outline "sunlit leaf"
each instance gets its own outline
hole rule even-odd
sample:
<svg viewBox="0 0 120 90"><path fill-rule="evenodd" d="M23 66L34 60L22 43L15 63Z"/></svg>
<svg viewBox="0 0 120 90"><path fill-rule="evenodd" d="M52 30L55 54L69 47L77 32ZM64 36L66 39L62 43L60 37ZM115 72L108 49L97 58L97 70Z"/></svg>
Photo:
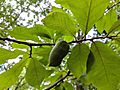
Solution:
<svg viewBox="0 0 120 90"><path fill-rule="evenodd" d="M62 11L59 12L55 11L57 12L52 12L42 20L45 26L46 26L54 30L54 32L58 31L56 32L61 32L62 34L69 35L67 34L71 35L75 34L76 30L76 24L74 20L70 15L65 13L66 12L60 12Z"/></svg>
<svg viewBox="0 0 120 90"><path fill-rule="evenodd" d="M73 48L70 56L67 62L68 66L68 67L74 75L78 78L84 73L86 72L86 66L87 60L89 53L89 49L87 45L83 44L79 44L77 45Z"/></svg>
<svg viewBox="0 0 120 90"><path fill-rule="evenodd" d="M32 3L36 3L38 1L40 2L44 0L31 0L29 1Z"/></svg>
<svg viewBox="0 0 120 90"><path fill-rule="evenodd" d="M15 84L18 79L18 77L20 74L22 70L26 63L26 61L24 60L22 60L14 66L9 70L1 74L0 75L0 90L8 89L11 85Z"/></svg>
<svg viewBox="0 0 120 90"><path fill-rule="evenodd" d="M63 39L68 42L69 42L75 39L73 38L75 37L68 35L70 36L66 35L68 36L63 36Z"/></svg>
<svg viewBox="0 0 120 90"><path fill-rule="evenodd" d="M10 45L14 48L27 49L30 47L28 46L23 44L13 43Z"/></svg>
<svg viewBox="0 0 120 90"><path fill-rule="evenodd" d="M25 52L18 50L16 50L12 51L1 48L0 49L0 64L6 63L5 62L9 59L13 59L20 55L26 54L25 53Z"/></svg>
<svg viewBox="0 0 120 90"><path fill-rule="evenodd" d="M97 25L96 25L99 32L102 33L103 31L104 30L108 32L108 31L112 25L113 25L116 20L117 22L117 18L116 11L114 10L112 10L110 11L97 22Z"/></svg>
<svg viewBox="0 0 120 90"><path fill-rule="evenodd" d="M44 26L40 25L37 25L31 28L21 27L17 27L11 31L9 31L9 32L11 36L17 38L15 39L27 40L31 40L39 42L41 41L39 40L38 36L43 37L49 38L50 39L51 38L47 30Z"/></svg>
<svg viewBox="0 0 120 90"><path fill-rule="evenodd" d="M116 55L116 53L112 51L112 49L100 42L96 42L92 44L92 48L91 49L94 56L94 62L91 66L91 68L88 73L88 81L94 85L99 89L97 90L117 90L117 87L120 82L120 80L117 78L120 78L120 57Z"/></svg>
<svg viewBox="0 0 120 90"><path fill-rule="evenodd" d="M11 36L17 39L24 40L28 40L39 41L38 36L30 33L32 30L25 27L16 27L14 30L10 31L9 32Z"/></svg>
<svg viewBox="0 0 120 90"><path fill-rule="evenodd" d="M66 8L70 9L77 20L80 26L80 27L84 33L87 33L100 18L104 13L105 10L109 2L109 0L56 0L56 2L64 6L68 6Z"/></svg>
<svg viewBox="0 0 120 90"><path fill-rule="evenodd" d="M116 42L114 43L120 45L120 37L113 37L115 38L111 38Z"/></svg>

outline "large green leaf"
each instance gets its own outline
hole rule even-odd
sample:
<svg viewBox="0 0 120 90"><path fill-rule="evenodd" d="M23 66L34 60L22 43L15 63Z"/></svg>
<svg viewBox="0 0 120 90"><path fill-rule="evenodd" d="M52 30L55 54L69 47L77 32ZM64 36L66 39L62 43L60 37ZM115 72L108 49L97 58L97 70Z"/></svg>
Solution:
<svg viewBox="0 0 120 90"><path fill-rule="evenodd" d="M74 15L78 22L80 26L80 27L84 33L87 33L100 18L104 13L105 10L109 2L109 0L57 0L56 2L64 6L66 6L66 8L70 9Z"/></svg>
<svg viewBox="0 0 120 90"><path fill-rule="evenodd" d="M31 59L27 70L26 73L25 78L29 85L34 86L32 87L40 88L40 85L44 79L44 78L49 76L50 75L50 71L46 70L39 61L35 59Z"/></svg>
<svg viewBox="0 0 120 90"><path fill-rule="evenodd" d="M13 59L20 55L25 54L25 52L19 50L15 50L13 51L7 50L3 48L0 48L0 64L6 63L5 62L9 59Z"/></svg>
<svg viewBox="0 0 120 90"><path fill-rule="evenodd" d="M96 25L98 30L100 33L104 31L103 30L107 31L108 33L108 31L112 25L113 25L116 20L117 22L117 18L116 11L114 10L112 10L110 11L98 21Z"/></svg>
<svg viewBox="0 0 120 90"><path fill-rule="evenodd" d="M0 75L0 90L3 90L8 88L12 85L15 84L18 79L18 77L20 74L22 70L26 63L26 61L24 60L22 60L14 66L9 70L1 74Z"/></svg>
<svg viewBox="0 0 120 90"><path fill-rule="evenodd" d="M98 89L99 90L117 90L117 87L120 81L120 57L118 55L117 56L115 52L113 52L111 48L110 48L106 45L100 42L95 42L94 44L93 42L91 49L94 56L94 59L91 68L88 73L88 80L89 82L94 84Z"/></svg>
<svg viewBox="0 0 120 90"><path fill-rule="evenodd" d="M73 35L76 31L76 24L73 18L68 14L64 12L60 11L55 11L53 12L52 12L42 20L45 26L46 26L54 30L54 32L62 32L62 34L69 35Z"/></svg>
<svg viewBox="0 0 120 90"><path fill-rule="evenodd" d="M68 66L68 67L73 74L78 78L84 73L86 72L86 64L89 53L89 49L87 45L83 44L80 44L76 45L73 49L69 58L67 62Z"/></svg>
<svg viewBox="0 0 120 90"><path fill-rule="evenodd" d="M27 40L31 40L35 41L40 42L40 39L39 41L38 36L43 37L45 37L51 39L51 38L47 30L48 29L41 25L37 25L31 28L21 27L17 27L11 31L9 31L9 32L11 36L17 38L15 39Z"/></svg>

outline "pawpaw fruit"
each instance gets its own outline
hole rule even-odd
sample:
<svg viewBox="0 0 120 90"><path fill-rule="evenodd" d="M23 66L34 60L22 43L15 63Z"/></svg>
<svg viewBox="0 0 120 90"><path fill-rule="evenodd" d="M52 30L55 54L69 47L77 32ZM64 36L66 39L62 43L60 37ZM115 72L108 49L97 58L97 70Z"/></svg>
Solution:
<svg viewBox="0 0 120 90"><path fill-rule="evenodd" d="M58 66L61 64L61 63L63 59L67 54L69 51L69 46L67 42L65 41L59 41L53 48L50 53L49 58L49 62L50 60L49 66L55 66L53 67Z"/></svg>

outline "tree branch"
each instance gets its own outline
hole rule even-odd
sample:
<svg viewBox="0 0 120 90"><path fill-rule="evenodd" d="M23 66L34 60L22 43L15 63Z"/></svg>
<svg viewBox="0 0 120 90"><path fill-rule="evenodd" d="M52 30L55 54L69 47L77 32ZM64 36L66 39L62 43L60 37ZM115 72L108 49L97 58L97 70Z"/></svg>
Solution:
<svg viewBox="0 0 120 90"><path fill-rule="evenodd" d="M69 77L70 71L68 71L66 75L63 77L59 79L59 80L52 84L47 88L44 90L49 90L55 86L59 83L63 81L68 75Z"/></svg>
<svg viewBox="0 0 120 90"><path fill-rule="evenodd" d="M0 40L5 41L16 42L14 43L23 44L29 46L51 46L56 44L45 43L39 44L35 43L31 43L22 41L17 40L8 38L4 38L0 37Z"/></svg>
<svg viewBox="0 0 120 90"><path fill-rule="evenodd" d="M31 43L17 40L8 38L4 38L0 37L0 40L5 41L14 42L20 44L22 44L26 45L30 47L35 46L52 46L56 44L46 43L40 43L42 44L38 43ZM112 39L114 37L119 37L116 35L114 36L106 36L94 37L90 39L83 39L76 41L78 40L74 41L68 42L68 44L77 43L79 43L85 41L92 41L96 39L106 39L104 38Z"/></svg>

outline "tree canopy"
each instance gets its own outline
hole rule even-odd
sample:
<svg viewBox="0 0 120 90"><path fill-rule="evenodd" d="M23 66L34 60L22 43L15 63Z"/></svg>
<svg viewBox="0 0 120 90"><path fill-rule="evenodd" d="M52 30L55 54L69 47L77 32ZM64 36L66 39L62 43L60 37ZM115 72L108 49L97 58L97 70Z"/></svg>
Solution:
<svg viewBox="0 0 120 90"><path fill-rule="evenodd" d="M120 28L120 0L54 0L57 6L53 6L48 0L26 0L28 1L20 0L1 0L0 5L1 9L0 10L0 90L8 89L17 90L29 90L27 89L36 90L120 90ZM49 66L50 62L54 63L53 66ZM66 43L61 43L62 40ZM49 60L52 59L52 62Z"/></svg>

